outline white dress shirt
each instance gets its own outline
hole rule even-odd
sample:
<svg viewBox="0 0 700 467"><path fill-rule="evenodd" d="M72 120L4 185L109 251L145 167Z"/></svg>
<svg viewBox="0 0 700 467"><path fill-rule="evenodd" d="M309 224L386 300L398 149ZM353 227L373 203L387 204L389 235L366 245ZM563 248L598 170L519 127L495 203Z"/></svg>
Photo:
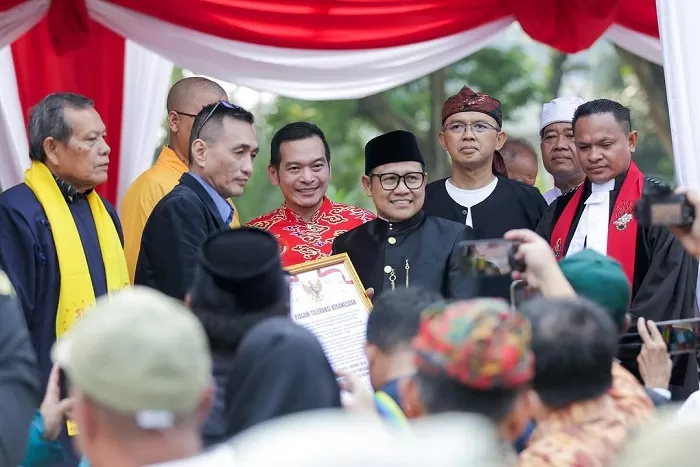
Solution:
<svg viewBox="0 0 700 467"><path fill-rule="evenodd" d="M614 189L615 183L614 179L602 184L591 184L591 194L585 202L585 208L579 220L577 227L566 254L567 257L580 251L586 248L592 249L603 255L607 255L607 241L610 216L610 191Z"/></svg>

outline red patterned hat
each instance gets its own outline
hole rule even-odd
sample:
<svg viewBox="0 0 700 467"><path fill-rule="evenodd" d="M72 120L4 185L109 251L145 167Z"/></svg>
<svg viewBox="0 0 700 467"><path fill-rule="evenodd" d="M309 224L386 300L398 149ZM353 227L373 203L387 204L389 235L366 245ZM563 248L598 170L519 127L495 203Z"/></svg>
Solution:
<svg viewBox="0 0 700 467"><path fill-rule="evenodd" d="M468 387L479 390L502 389L513 389L531 381L534 375L534 356L531 350L531 329L528 321L522 314L512 311L505 301L498 299L483 298L443 304L437 304L423 313L418 335L413 341L413 347L416 352L416 366L427 373L440 372Z"/></svg>
<svg viewBox="0 0 700 467"><path fill-rule="evenodd" d="M500 101L483 93L478 93L465 86L455 95L448 98L443 105L442 116L442 124L450 116L456 113L465 112L480 112L490 116L496 120L498 126L501 127L502 123L502 113Z"/></svg>

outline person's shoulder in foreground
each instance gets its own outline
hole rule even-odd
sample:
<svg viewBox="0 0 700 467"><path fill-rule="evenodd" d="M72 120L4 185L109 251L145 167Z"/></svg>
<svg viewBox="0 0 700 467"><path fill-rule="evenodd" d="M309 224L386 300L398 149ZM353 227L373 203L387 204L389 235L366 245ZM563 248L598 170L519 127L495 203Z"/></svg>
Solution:
<svg viewBox="0 0 700 467"><path fill-rule="evenodd" d="M0 407L2 414L0 421L0 465L7 466L19 465L25 457L28 435L33 414L39 403L39 382L37 376L36 359L20 307L11 284L4 272L0 271L0 314L2 318L0 329L0 387Z"/></svg>

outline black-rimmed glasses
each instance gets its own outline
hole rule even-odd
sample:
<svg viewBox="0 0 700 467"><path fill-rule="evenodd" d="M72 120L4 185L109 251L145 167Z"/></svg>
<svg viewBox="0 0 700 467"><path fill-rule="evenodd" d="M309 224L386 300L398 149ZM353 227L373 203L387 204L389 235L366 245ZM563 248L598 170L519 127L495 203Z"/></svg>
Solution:
<svg viewBox="0 0 700 467"><path fill-rule="evenodd" d="M406 187L410 190L415 190L421 188L425 180L426 173L422 172L410 172L403 175L393 173L373 174L369 174L369 177L375 177L379 178L380 184L383 189L389 191L395 190L403 180Z"/></svg>
<svg viewBox="0 0 700 467"><path fill-rule="evenodd" d="M463 123L465 122L453 122L445 126L445 130L457 135L461 135L466 132L467 128L471 129L473 133L484 133L490 130L500 131L498 128L485 122Z"/></svg>
<svg viewBox="0 0 700 467"><path fill-rule="evenodd" d="M207 115L199 126L195 135L195 139L199 139L199 136L202 129L207 122L218 108L220 105L229 109L247 114L246 110L229 102L220 100L216 104Z"/></svg>

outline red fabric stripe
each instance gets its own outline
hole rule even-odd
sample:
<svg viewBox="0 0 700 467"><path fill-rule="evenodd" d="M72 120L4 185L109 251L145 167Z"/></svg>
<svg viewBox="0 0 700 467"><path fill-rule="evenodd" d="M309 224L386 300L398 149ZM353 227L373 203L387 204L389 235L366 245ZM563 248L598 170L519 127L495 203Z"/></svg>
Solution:
<svg viewBox="0 0 700 467"><path fill-rule="evenodd" d="M656 5L656 1L623 0L619 0L618 13L616 23L635 31L641 33L658 38L659 36L659 31Z"/></svg>
<svg viewBox="0 0 700 467"><path fill-rule="evenodd" d="M618 195L609 222L608 232L607 255L619 261L622 266L631 285L634 283L634 272L638 221L633 215L634 204L641 198L644 182L644 175L632 161ZM584 188L582 183L567 204L555 225L550 240L550 244L558 261L563 258L568 247L566 241L570 232L574 229L573 222L576 210L580 204ZM615 224L617 220L626 215L630 216L629 220L620 224L620 229Z"/></svg>
<svg viewBox="0 0 700 467"><path fill-rule="evenodd" d="M25 2L27 0L0 0L0 13L6 10L8 10L21 4Z"/></svg>
<svg viewBox="0 0 700 467"><path fill-rule="evenodd" d="M11 45L21 105L26 122L31 108L49 93L62 91L79 93L94 100L108 131L107 140L111 147L109 177L106 183L97 188L98 192L114 204L117 198L124 79L125 39L91 20L87 20L88 30L82 33L86 40L79 42L69 38L64 41L57 40L56 33L59 29L50 27L51 13ZM54 16L57 22L61 21L60 17ZM76 33L65 30L68 35ZM57 48L66 49L60 53Z"/></svg>
<svg viewBox="0 0 700 467"><path fill-rule="evenodd" d="M636 31L658 36L655 0L507 0L495 1L473 0L187 0L162 0L145 2L141 0L108 0L114 4L190 29L225 38L249 43L287 48L318 50L366 49L399 46L434 39L469 30L510 15L514 16L533 39L563 51L573 53L589 48L615 21Z"/></svg>

